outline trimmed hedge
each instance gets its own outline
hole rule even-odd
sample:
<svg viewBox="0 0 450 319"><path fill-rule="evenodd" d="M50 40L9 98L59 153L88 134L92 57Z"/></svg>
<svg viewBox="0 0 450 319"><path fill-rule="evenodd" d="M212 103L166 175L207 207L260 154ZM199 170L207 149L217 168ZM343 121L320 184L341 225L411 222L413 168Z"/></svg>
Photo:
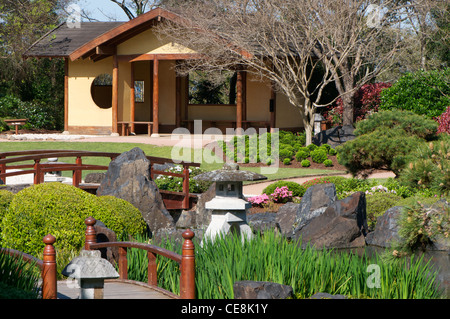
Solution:
<svg viewBox="0 0 450 319"><path fill-rule="evenodd" d="M3 220L1 226L2 231L1 246L16 249L38 257L44 246L42 238L49 233L56 237L55 248L61 250L68 251L81 249L84 243L84 237L85 227L84 221L89 215L101 221L109 228L115 232L118 237L128 234L133 236L145 232L146 224L141 215L140 211L131 204L123 200L109 196L97 197L73 186L59 183L43 183L45 184L34 185L21 191L15 195Z"/></svg>

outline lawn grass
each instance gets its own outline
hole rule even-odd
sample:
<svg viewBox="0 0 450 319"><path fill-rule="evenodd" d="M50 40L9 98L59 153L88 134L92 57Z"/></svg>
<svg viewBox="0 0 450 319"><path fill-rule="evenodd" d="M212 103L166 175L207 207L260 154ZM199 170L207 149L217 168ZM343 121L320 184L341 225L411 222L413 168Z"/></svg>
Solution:
<svg viewBox="0 0 450 319"><path fill-rule="evenodd" d="M118 143L84 142L39 141L27 142L21 141L19 142L0 142L0 152L47 149L52 150L72 150L93 151L121 153L132 149L138 147L142 149L146 155L151 156L178 159L183 159L183 155L191 159L190 161L201 163L201 168L208 171L219 169L223 166L223 162L215 158L211 161L211 156L207 157L203 156L201 152L189 151L187 148L185 153L181 152L175 152L172 155L172 146L157 146L148 144L136 143ZM303 169L285 168L278 168L274 174L264 174L269 180L273 180L297 177L308 176L331 174L339 173L339 171L302 168ZM88 157L84 157L82 163L97 165L109 165L110 158ZM248 167L244 169L261 174L261 169L257 167ZM59 161L63 162L74 163L75 158L61 158ZM70 176L72 172L63 172L63 176ZM83 177L90 172L91 171L83 171Z"/></svg>

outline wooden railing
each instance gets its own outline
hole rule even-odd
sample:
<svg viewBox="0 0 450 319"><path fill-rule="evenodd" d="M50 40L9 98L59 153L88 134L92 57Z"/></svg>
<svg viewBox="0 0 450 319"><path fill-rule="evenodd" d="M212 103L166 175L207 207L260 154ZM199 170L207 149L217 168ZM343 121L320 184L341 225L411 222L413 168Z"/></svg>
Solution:
<svg viewBox="0 0 450 319"><path fill-rule="evenodd" d="M22 151L6 152L0 153L0 179L5 181L7 177L29 174L34 174L33 184L39 184L44 182L44 175L46 172L61 171L72 171L72 184L76 187L81 187L82 175L82 171L89 170L107 170L109 166L83 164L83 157L105 157L113 160L122 153L99 152L68 150L29 150L27 151ZM199 167L201 163L185 162L176 163L171 159L149 156L145 156L149 159L151 166L150 174L152 179L157 175L167 175L175 177L181 177L183 180L183 188L182 192L161 191L167 209L190 209L189 177L189 167ZM183 166L183 173L181 174L157 170L154 169L154 164L164 164L169 163L178 164ZM42 159L55 158L72 158L75 157L75 163L61 163L55 162L41 163ZM16 164L27 161L33 161L33 164ZM7 169L11 170L18 169L21 171L6 172ZM173 199L174 196L182 197L182 200Z"/></svg>
<svg viewBox="0 0 450 319"><path fill-rule="evenodd" d="M180 264L180 299L195 299L195 258L194 245L192 241L194 234L191 230L187 230L182 234L184 241L182 248L182 254L180 255L163 248L148 244L133 242L110 242L96 243L96 234L94 226L97 221L92 217L88 217L85 221L86 226L85 241L85 250L97 249L111 247L119 247L119 259L118 263L119 269L119 279L124 281L128 279L127 248L137 248L147 251L148 261L148 285L157 287L157 270L156 255L160 255L173 260Z"/></svg>
<svg viewBox="0 0 450 319"><path fill-rule="evenodd" d="M57 299L57 283L56 252L53 246L56 240L54 236L49 234L43 238L43 242L45 243L45 247L43 253L43 260L38 259L30 255L16 250L4 248L0 248L0 253L7 254L16 257L21 258L25 261L35 265L40 268L41 272L42 282L42 299Z"/></svg>

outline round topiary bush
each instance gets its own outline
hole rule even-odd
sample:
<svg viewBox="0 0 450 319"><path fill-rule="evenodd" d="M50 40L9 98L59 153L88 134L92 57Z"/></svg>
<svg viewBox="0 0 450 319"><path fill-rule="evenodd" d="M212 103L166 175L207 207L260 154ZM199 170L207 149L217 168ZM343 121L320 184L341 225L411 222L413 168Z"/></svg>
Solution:
<svg viewBox="0 0 450 319"><path fill-rule="evenodd" d="M286 165L290 165L291 163L291 162L290 158L286 158L283 160L283 164Z"/></svg>
<svg viewBox="0 0 450 319"><path fill-rule="evenodd" d="M34 185L21 191L15 195L3 220L1 226L2 231L1 246L16 249L38 257L44 246L42 239L46 234L52 234L56 239L55 248L60 251L77 251L81 249L84 243L84 234L86 226L83 221L89 216L101 221L119 236L126 232L131 235L136 235L145 231L146 224L137 208L122 200L115 198L104 198L95 196L73 186L59 183L43 183L45 184Z"/></svg>
<svg viewBox="0 0 450 319"><path fill-rule="evenodd" d="M317 148L311 152L311 158L313 162L318 163L323 163L326 159L327 161L327 152L326 150L321 148Z"/></svg>
<svg viewBox="0 0 450 319"><path fill-rule="evenodd" d="M309 167L311 164L309 160L305 159L306 160L302 160L301 163L302 167Z"/></svg>
<svg viewBox="0 0 450 319"><path fill-rule="evenodd" d="M296 156L295 156L297 160L298 161L300 162L305 159L309 156L309 153L306 152L302 150L299 150L296 154Z"/></svg>
<svg viewBox="0 0 450 319"><path fill-rule="evenodd" d="M333 162L329 159L327 159L322 163L327 167L331 167L333 166Z"/></svg>
<svg viewBox="0 0 450 319"><path fill-rule="evenodd" d="M304 194L306 190L303 186L295 182L287 181L278 181L269 185L263 190L263 194L269 195L273 194L276 188L280 188L286 186L290 192L291 190L292 192L292 196L295 197L302 197Z"/></svg>

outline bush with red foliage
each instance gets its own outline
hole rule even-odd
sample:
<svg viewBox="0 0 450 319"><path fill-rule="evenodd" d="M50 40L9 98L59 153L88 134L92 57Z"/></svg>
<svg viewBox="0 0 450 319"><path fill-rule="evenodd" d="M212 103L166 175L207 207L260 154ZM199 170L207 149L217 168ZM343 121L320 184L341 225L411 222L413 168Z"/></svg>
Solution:
<svg viewBox="0 0 450 319"><path fill-rule="evenodd" d="M437 133L445 133L450 134L450 106L449 106L444 113L443 113L437 118L436 119L438 123L439 124Z"/></svg>
<svg viewBox="0 0 450 319"><path fill-rule="evenodd" d="M391 87L392 83L380 82L378 83L373 83L364 85L355 93L354 100L354 123L363 119L369 114L373 112L377 112L380 104L380 94L383 89ZM343 103L342 98L338 98L335 105L328 107L324 115L327 122L333 125L342 125Z"/></svg>

